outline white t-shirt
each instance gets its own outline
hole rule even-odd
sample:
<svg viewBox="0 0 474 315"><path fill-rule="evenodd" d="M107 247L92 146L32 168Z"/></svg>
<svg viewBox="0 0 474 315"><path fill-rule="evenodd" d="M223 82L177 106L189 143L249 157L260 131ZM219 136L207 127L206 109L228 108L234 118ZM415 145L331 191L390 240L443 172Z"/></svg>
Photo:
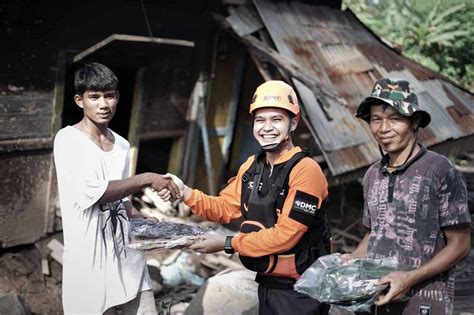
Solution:
<svg viewBox="0 0 474 315"><path fill-rule="evenodd" d="M114 132L115 141L113 149L107 152L100 149L85 133L69 125L57 133L54 143L54 157L57 175L59 195L63 223L64 241L63 272L63 306L65 314L100 314L110 307L124 303L132 299L141 291L151 289L151 283L143 253L124 247L130 242L129 223L123 203L127 199L100 205L96 202L101 198L108 185L108 181L128 178L129 164L129 142Z"/></svg>

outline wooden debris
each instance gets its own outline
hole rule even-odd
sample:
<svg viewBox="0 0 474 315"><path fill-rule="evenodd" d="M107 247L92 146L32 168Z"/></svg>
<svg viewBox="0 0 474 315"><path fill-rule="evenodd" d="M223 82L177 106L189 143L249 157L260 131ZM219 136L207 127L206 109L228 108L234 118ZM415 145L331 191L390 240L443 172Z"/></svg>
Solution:
<svg viewBox="0 0 474 315"><path fill-rule="evenodd" d="M190 216L191 212L191 208L184 202L179 202L178 205L178 216L183 218L188 217Z"/></svg>
<svg viewBox="0 0 474 315"><path fill-rule="evenodd" d="M49 276L50 274L49 263L47 259L45 258L44 257L41 261L42 272L44 276L45 275Z"/></svg>
<svg viewBox="0 0 474 315"><path fill-rule="evenodd" d="M165 220L169 218L170 217L162 213L156 209L154 208L144 207L139 210L139 211L144 217L155 218L159 220L160 221Z"/></svg>
<svg viewBox="0 0 474 315"><path fill-rule="evenodd" d="M173 205L169 202L166 202L161 199L155 191L148 187L144 189L143 190L144 194L146 197L144 198L148 198L157 209L164 214L169 215L174 215L178 212L171 206Z"/></svg>
<svg viewBox="0 0 474 315"><path fill-rule="evenodd" d="M242 264L239 263L232 260L225 256L223 256L228 254L223 254L219 253L213 254L207 254L207 255L203 257L206 262L216 266L223 266L219 269L223 270L229 268L243 268Z"/></svg>
<svg viewBox="0 0 474 315"><path fill-rule="evenodd" d="M221 267L220 267L216 264L212 263L205 259L203 259L200 263L205 267L212 270L213 271L217 272L221 271Z"/></svg>
<svg viewBox="0 0 474 315"><path fill-rule="evenodd" d="M62 244L57 240L53 238L47 245L48 248L52 251L50 255L51 255L52 258L60 264L62 265L63 261L63 244Z"/></svg>
<svg viewBox="0 0 474 315"><path fill-rule="evenodd" d="M167 266L165 265L169 265L175 262L178 257L180 256L181 252L181 250L176 250L178 251L174 251L162 261L162 265Z"/></svg>
<svg viewBox="0 0 474 315"><path fill-rule="evenodd" d="M78 54L73 57L73 63L78 62L102 48L110 44L115 41L132 42L142 42L144 43L174 45L188 47L194 47L195 43L192 41L177 39L163 38L143 36L132 35L124 34L113 34L108 37L85 50Z"/></svg>
<svg viewBox="0 0 474 315"><path fill-rule="evenodd" d="M343 230L336 228L332 227L331 230L333 233L348 239L352 240L356 242L360 242L361 240L361 238L357 236Z"/></svg>
<svg viewBox="0 0 474 315"><path fill-rule="evenodd" d="M44 242L36 242L35 245L35 247L38 251L40 253L41 259L42 274L45 275L49 276L50 274L49 263L47 258L51 251L45 244Z"/></svg>

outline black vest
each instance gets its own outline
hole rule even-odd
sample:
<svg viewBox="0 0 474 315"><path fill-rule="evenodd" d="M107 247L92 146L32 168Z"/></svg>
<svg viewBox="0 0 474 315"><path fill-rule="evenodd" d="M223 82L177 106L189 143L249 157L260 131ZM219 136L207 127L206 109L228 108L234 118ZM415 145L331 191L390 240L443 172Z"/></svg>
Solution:
<svg viewBox="0 0 474 315"><path fill-rule="evenodd" d="M296 245L285 253L276 254L260 257L248 257L240 255L240 260L246 268L257 272L256 281L262 285L268 287L287 289L292 288L297 278L319 257L330 253L330 233L324 209L318 209L309 226L307 231ZM271 227L276 224L278 217L277 211L281 211L288 193L289 174L294 166L304 157L308 156L308 152L302 151L297 153L280 168L273 176L277 176L270 188L266 187L268 191L264 196L259 192L265 165L265 152L258 154L253 162L242 178L241 209L242 215L245 220L241 226L241 233L248 233Z"/></svg>

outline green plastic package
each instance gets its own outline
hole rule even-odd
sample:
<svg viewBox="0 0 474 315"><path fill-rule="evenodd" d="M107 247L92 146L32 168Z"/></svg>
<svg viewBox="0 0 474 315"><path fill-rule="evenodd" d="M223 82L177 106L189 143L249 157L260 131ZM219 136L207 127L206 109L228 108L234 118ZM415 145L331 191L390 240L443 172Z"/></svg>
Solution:
<svg viewBox="0 0 474 315"><path fill-rule="evenodd" d="M345 264L341 264L341 254L336 253L321 257L308 268L296 282L294 289L299 292L304 293L321 302L326 302L351 311L369 311L377 295L382 291L387 288L387 285L376 285L378 279L397 269L398 263L396 257L390 257L379 259L354 259Z"/></svg>

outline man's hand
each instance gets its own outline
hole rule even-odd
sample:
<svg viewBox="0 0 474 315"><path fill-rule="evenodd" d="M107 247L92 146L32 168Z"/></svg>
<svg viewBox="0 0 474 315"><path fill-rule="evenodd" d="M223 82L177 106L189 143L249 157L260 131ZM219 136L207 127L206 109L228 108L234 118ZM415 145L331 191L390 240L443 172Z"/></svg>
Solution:
<svg viewBox="0 0 474 315"><path fill-rule="evenodd" d="M366 258L367 254L367 252L368 240L370 236L370 232L367 232L356 248L352 253L349 253L341 255L341 264L344 265L354 259L361 259Z"/></svg>
<svg viewBox="0 0 474 315"><path fill-rule="evenodd" d="M167 173L164 177L173 181L179 191L179 195L178 198L182 198L186 201L189 197L192 191L189 187L185 185L181 179L175 175L170 173ZM162 200L167 201L171 200L171 193L168 189L165 189L158 191L158 194Z"/></svg>
<svg viewBox="0 0 474 315"><path fill-rule="evenodd" d="M168 199L169 200L175 200L181 197L180 190L178 187L171 179L159 174L152 173L152 182L150 187L159 192L166 190L170 195Z"/></svg>
<svg viewBox="0 0 474 315"><path fill-rule="evenodd" d="M208 253L212 253L224 250L225 239L226 237L221 235L213 234L206 234L197 237L194 242L189 248L197 252Z"/></svg>
<svg viewBox="0 0 474 315"><path fill-rule="evenodd" d="M447 244L444 248L439 251L436 255L427 262L418 268L408 271L399 271L393 272L379 279L378 284L390 283L390 289L386 294L379 296L376 302L377 305L383 305L401 299L411 287L420 282L438 275L452 267L469 253L470 249L470 227L451 229L443 229Z"/></svg>
<svg viewBox="0 0 474 315"><path fill-rule="evenodd" d="M397 301L403 298L407 292L416 282L414 281L410 271L395 271L379 279L377 285L389 284L389 291L385 294L380 294L374 303L379 306L389 303Z"/></svg>
<svg viewBox="0 0 474 315"><path fill-rule="evenodd" d="M179 190L180 196L181 197L183 197L184 191L186 187L186 186L180 178L173 174L169 173L168 173L163 176L166 177L164 178L171 179Z"/></svg>
<svg viewBox="0 0 474 315"><path fill-rule="evenodd" d="M349 263L349 261L353 260L354 259L356 258L351 254L349 253L345 254L344 254L340 256L341 261L341 265L345 265Z"/></svg>

